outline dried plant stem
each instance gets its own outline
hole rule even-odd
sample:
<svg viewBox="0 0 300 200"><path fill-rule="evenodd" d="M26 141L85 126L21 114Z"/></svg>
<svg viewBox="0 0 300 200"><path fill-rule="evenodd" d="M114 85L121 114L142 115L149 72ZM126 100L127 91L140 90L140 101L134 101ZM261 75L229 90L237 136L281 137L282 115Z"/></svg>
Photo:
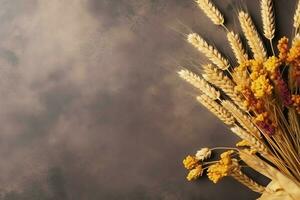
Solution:
<svg viewBox="0 0 300 200"><path fill-rule="evenodd" d="M230 176L231 176L235 179L241 183L246 186L253 191L260 193L263 193L265 191L265 187L264 187L260 185L256 182L250 178L241 171L240 167L237 167L236 169L231 172Z"/></svg>
<svg viewBox="0 0 300 200"><path fill-rule="evenodd" d="M203 79L201 78L197 75L187 70L180 70L178 73L180 77L187 81L188 82L196 88L200 90L200 91L204 93L214 100L220 98L220 92L218 91Z"/></svg>
<svg viewBox="0 0 300 200"><path fill-rule="evenodd" d="M196 0L196 2L201 10L207 15L215 25L220 25L224 24L224 18L222 14L221 13L210 0Z"/></svg>
<svg viewBox="0 0 300 200"><path fill-rule="evenodd" d="M249 45L254 55L254 57L256 60L260 60L262 61L266 59L267 55L263 44L255 27L253 23L251 18L250 18L249 14L242 11L240 11L239 14L239 19L243 32L245 35Z"/></svg>
<svg viewBox="0 0 300 200"><path fill-rule="evenodd" d="M232 31L227 33L227 38L233 51L236 58L239 64L241 64L247 60L248 60L248 56L244 49L241 41L238 35Z"/></svg>
<svg viewBox="0 0 300 200"><path fill-rule="evenodd" d="M210 45L202 38L197 34L195 33L191 33L193 34L189 34L187 39L189 43L190 43L202 53L221 70L226 70L230 66L228 60L222 56L220 52L212 46Z"/></svg>
<svg viewBox="0 0 300 200"><path fill-rule="evenodd" d="M273 9L272 0L261 0L261 13L263 24L264 36L271 41L274 37L275 31L275 25L274 14Z"/></svg>
<svg viewBox="0 0 300 200"><path fill-rule="evenodd" d="M224 108L212 99L206 95L205 94L201 94L203 95L197 97L198 102L200 103L204 106L211 112L227 125L231 125L235 123L235 120L233 116Z"/></svg>

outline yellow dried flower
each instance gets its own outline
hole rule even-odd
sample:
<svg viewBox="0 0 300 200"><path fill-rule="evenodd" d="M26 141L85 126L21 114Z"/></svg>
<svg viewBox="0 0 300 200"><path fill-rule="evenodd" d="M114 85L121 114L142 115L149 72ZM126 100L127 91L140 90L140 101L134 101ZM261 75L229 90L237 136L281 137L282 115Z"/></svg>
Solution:
<svg viewBox="0 0 300 200"><path fill-rule="evenodd" d="M198 150L195 156L196 158L197 159L201 161L203 161L209 158L210 158L212 151L208 148L203 148L199 150Z"/></svg>
<svg viewBox="0 0 300 200"><path fill-rule="evenodd" d="M289 41L287 37L282 37L278 42L277 49L278 47L279 53L279 58L280 60L285 62L287 58L288 54L288 49L289 51L288 45L288 41Z"/></svg>
<svg viewBox="0 0 300 200"><path fill-rule="evenodd" d="M185 168L190 170L194 168L198 165L198 162L199 160L195 158L197 157L188 155L183 161L184 166Z"/></svg>
<svg viewBox="0 0 300 200"><path fill-rule="evenodd" d="M251 89L254 94L257 98L261 98L269 95L272 94L273 87L270 83L269 79L265 76L267 75L260 75L257 79L253 80L251 84Z"/></svg>
<svg viewBox="0 0 300 200"><path fill-rule="evenodd" d="M203 170L202 166L200 165L198 165L188 173L187 177L186 177L188 181L191 181L196 179L201 176L202 176Z"/></svg>
<svg viewBox="0 0 300 200"><path fill-rule="evenodd" d="M207 171L208 178L213 182L216 183L224 177L229 175L234 166L232 163L231 155L235 152L232 149L221 154L221 158L219 162L210 166L209 167Z"/></svg>
<svg viewBox="0 0 300 200"><path fill-rule="evenodd" d="M280 62L278 58L274 56L270 57L263 63L264 68L270 73L273 74L278 68L280 66Z"/></svg>
<svg viewBox="0 0 300 200"><path fill-rule="evenodd" d="M244 140L242 140L235 145L238 147L247 147L251 146L248 141Z"/></svg>

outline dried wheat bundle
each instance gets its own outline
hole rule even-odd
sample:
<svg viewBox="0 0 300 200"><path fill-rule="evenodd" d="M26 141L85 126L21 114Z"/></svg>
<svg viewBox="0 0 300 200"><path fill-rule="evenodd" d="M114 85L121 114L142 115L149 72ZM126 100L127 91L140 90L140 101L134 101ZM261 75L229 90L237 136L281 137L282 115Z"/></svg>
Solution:
<svg viewBox="0 0 300 200"><path fill-rule="evenodd" d="M188 34L188 41L213 63L204 65L202 78L186 70L181 70L178 75L200 90L203 94L197 97L198 101L227 125L229 129L241 139L234 147L225 147L203 148L194 155L187 156L182 162L189 171L187 179L192 180L199 178L205 170L208 177L212 182L216 183L226 176L231 177L255 192L262 193L261 200L270 199L286 199L291 200L300 199L300 62L300 38L299 34L300 18L300 2L298 2L293 21L295 33L290 40L284 36L277 42L278 54L273 50L273 41L275 34L275 14L272 0L261 0L260 6L264 35L270 42L273 55L267 55L263 42L260 37L249 14L244 11L239 11L238 18L245 37L253 53L253 58L247 54L238 35L233 31L229 31L224 22L224 17L210 0L196 0L199 6L212 21L215 25L220 25L225 29L228 42L237 60L238 66L232 68L227 58L220 54L217 49L210 45L196 33ZM241 159L252 168L270 179L270 183L264 187L243 173L242 169L245 165L240 162ZM209 161L211 153L218 150L224 151L218 160Z"/></svg>

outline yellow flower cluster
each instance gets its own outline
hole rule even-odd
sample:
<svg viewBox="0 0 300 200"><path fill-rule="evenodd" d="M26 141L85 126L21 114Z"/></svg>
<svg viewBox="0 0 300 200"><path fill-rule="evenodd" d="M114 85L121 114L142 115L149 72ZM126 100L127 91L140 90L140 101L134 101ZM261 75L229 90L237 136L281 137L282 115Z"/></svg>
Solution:
<svg viewBox="0 0 300 200"><path fill-rule="evenodd" d="M189 170L190 170L187 176L187 180L190 181L197 179L198 177L202 175L203 169L201 164L199 164L199 160L194 156L188 155L183 161L184 167Z"/></svg>
<svg viewBox="0 0 300 200"><path fill-rule="evenodd" d="M194 168L195 169L190 170L190 171L187 176L187 180L190 181L197 179L198 177L202 175L203 170L201 165L199 165Z"/></svg>
<svg viewBox="0 0 300 200"><path fill-rule="evenodd" d="M278 47L279 53L279 59L284 62L286 61L288 54L288 49L289 51L288 45L288 41L289 41L287 37L285 37L281 38L278 42L277 49Z"/></svg>
<svg viewBox="0 0 300 200"><path fill-rule="evenodd" d="M194 168L198 165L198 161L195 156L190 156L189 154L183 161L184 167L189 170L193 169Z"/></svg>
<svg viewBox="0 0 300 200"><path fill-rule="evenodd" d="M300 95L292 95L293 106L295 107L297 112L298 112L299 115L300 113Z"/></svg>
<svg viewBox="0 0 300 200"><path fill-rule="evenodd" d="M231 156L234 152L235 151L231 150L221 154L221 158L217 163L210 166L207 171L208 171L207 176L208 174L208 178L213 182L216 183L224 177L230 175L230 173L235 166L233 164Z"/></svg>
<svg viewBox="0 0 300 200"><path fill-rule="evenodd" d="M277 57L273 56L269 57L263 64L264 68L272 75L274 74L279 67L281 63L279 59Z"/></svg>
<svg viewBox="0 0 300 200"><path fill-rule="evenodd" d="M256 97L258 98L262 98L271 94L272 94L273 87L270 83L269 79L265 76L267 75L261 75L256 78L258 79L253 80L251 84L251 89Z"/></svg>

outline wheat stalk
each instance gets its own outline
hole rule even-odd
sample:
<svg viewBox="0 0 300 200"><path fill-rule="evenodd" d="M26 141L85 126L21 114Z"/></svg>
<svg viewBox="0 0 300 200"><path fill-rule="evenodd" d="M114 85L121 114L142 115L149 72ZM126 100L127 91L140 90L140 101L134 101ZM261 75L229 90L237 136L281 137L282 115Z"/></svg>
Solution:
<svg viewBox="0 0 300 200"><path fill-rule="evenodd" d="M298 1L297 9L296 10L294 16L294 21L293 25L295 29L298 29L300 25L300 1Z"/></svg>
<svg viewBox="0 0 300 200"><path fill-rule="evenodd" d="M225 101L222 101L222 105L230 112L241 125L244 128L250 133L256 137L260 137L260 133L259 131L249 118L248 116L244 114L241 110L234 105L234 104L227 100L223 100Z"/></svg>
<svg viewBox="0 0 300 200"><path fill-rule="evenodd" d="M180 77L187 81L188 82L196 88L198 89L202 92L206 94L211 98L214 100L220 98L220 92L218 91L203 79L201 78L197 75L187 70L180 70L178 73Z"/></svg>
<svg viewBox="0 0 300 200"><path fill-rule="evenodd" d="M245 35L249 45L254 55L254 59L262 61L265 60L267 56L264 46L254 25L251 18L250 18L249 14L242 11L240 11L239 14L239 20L243 31Z"/></svg>
<svg viewBox="0 0 300 200"><path fill-rule="evenodd" d="M253 148L259 152L263 155L267 155L268 153L268 151L266 147L262 142L252 135L245 130L240 127L236 125L237 126L232 127L231 130L234 133L239 137L244 140L248 142L251 146Z"/></svg>
<svg viewBox="0 0 300 200"><path fill-rule="evenodd" d="M191 33L193 34L189 34L187 38L188 42L190 43L202 53L212 62L219 68L222 70L224 70L228 69L229 65L229 64L228 60L223 57L219 51L212 46L210 45L202 38L197 34L195 33Z"/></svg>
<svg viewBox="0 0 300 200"><path fill-rule="evenodd" d="M272 0L261 0L261 13L263 24L264 35L267 39L271 40L274 38L275 30L275 25L274 14L273 9Z"/></svg>
<svg viewBox="0 0 300 200"><path fill-rule="evenodd" d="M214 24L219 25L223 25L224 23L224 18L220 11L216 8L210 0L196 0L196 2L200 8L211 20Z"/></svg>
<svg viewBox="0 0 300 200"><path fill-rule="evenodd" d="M231 125L235 123L234 117L224 108L212 99L206 95L205 94L201 94L203 95L197 97L197 101L200 103L204 106L211 112L227 125Z"/></svg>
<svg viewBox="0 0 300 200"><path fill-rule="evenodd" d="M206 65L203 66L203 67L205 74L203 74L203 78L209 82L220 88L222 91L232 99L234 103L240 107L245 111L247 110L247 108L244 104L243 99L238 95L234 89L235 85L235 83L229 78L225 75L223 71L219 70L215 67L214 67L210 64Z"/></svg>
<svg viewBox="0 0 300 200"><path fill-rule="evenodd" d="M256 182L250 178L245 174L241 171L240 166L238 166L231 171L230 176L241 183L246 186L253 191L260 193L263 193L265 191L265 187L264 187L260 185Z"/></svg>
<svg viewBox="0 0 300 200"><path fill-rule="evenodd" d="M248 56L244 49L241 41L238 35L232 31L227 33L227 38L233 51L236 58L239 64L241 64L247 60L248 60Z"/></svg>

